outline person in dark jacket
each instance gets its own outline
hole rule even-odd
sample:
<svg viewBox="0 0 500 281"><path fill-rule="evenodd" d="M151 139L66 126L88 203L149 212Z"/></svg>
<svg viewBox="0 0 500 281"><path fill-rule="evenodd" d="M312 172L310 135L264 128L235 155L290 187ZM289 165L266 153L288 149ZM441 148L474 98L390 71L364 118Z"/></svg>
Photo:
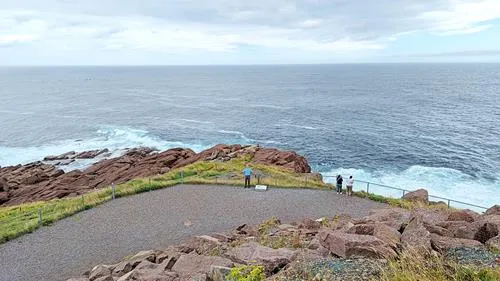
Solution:
<svg viewBox="0 0 500 281"><path fill-rule="evenodd" d="M343 179L341 175L337 175L336 182L336 188L337 194L341 194L342 192L342 187Z"/></svg>

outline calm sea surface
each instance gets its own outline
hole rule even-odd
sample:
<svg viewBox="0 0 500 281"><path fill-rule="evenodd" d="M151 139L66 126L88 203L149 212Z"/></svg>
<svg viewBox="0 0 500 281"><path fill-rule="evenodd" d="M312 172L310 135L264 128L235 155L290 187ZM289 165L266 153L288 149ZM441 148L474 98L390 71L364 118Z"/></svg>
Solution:
<svg viewBox="0 0 500 281"><path fill-rule="evenodd" d="M358 179L407 188L427 187L432 193L484 205L500 203L500 64L383 64L377 65L269 66L167 67L120 67L0 68L0 166L36 161L50 154L101 148L119 149L143 145L164 149L177 146L190 147L197 151L218 143L252 143L294 150L307 156L314 169L327 175L352 174Z"/></svg>

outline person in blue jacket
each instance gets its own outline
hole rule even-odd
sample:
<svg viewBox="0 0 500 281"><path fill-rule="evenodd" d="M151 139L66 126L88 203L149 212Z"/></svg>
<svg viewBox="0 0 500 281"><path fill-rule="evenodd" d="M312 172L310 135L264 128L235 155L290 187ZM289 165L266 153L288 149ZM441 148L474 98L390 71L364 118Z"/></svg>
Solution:
<svg viewBox="0 0 500 281"><path fill-rule="evenodd" d="M245 180L245 187L243 188L250 188L250 180L253 172L251 168L250 169L249 164L246 164L246 166L243 171L244 176Z"/></svg>

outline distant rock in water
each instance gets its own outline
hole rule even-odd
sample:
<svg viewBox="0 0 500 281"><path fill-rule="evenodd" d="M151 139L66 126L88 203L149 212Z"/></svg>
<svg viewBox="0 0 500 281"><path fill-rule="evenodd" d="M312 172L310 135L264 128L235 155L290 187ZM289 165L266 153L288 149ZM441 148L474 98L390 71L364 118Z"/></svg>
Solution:
<svg viewBox="0 0 500 281"><path fill-rule="evenodd" d="M123 156L102 160L83 170L76 170L66 173L56 166L68 164L77 159L90 159L110 153L107 149L89 151L78 153L72 151L56 156L47 156L43 159L51 163L37 162L28 164L0 168L0 205L12 205L27 202L60 198L82 194L91 190L107 187L113 183L117 184L125 182L135 178L147 177L165 173L172 169L182 167L200 161L227 161L243 155L250 155L254 157L252 163L274 165L286 168L298 173L310 173L311 169L306 159L294 152L255 146L227 145L220 144L197 154L190 149L182 148L169 149L163 152L157 152L150 148L137 148L129 149Z"/></svg>

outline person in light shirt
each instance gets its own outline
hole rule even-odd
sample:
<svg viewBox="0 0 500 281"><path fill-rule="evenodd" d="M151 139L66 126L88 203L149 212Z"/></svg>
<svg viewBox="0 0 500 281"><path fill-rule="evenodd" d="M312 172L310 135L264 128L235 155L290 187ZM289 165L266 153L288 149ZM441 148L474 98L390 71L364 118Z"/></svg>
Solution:
<svg viewBox="0 0 500 281"><path fill-rule="evenodd" d="M352 191L353 185L354 179L353 181L353 176L351 175L347 181L346 185L347 189L347 194L348 196L352 196Z"/></svg>

